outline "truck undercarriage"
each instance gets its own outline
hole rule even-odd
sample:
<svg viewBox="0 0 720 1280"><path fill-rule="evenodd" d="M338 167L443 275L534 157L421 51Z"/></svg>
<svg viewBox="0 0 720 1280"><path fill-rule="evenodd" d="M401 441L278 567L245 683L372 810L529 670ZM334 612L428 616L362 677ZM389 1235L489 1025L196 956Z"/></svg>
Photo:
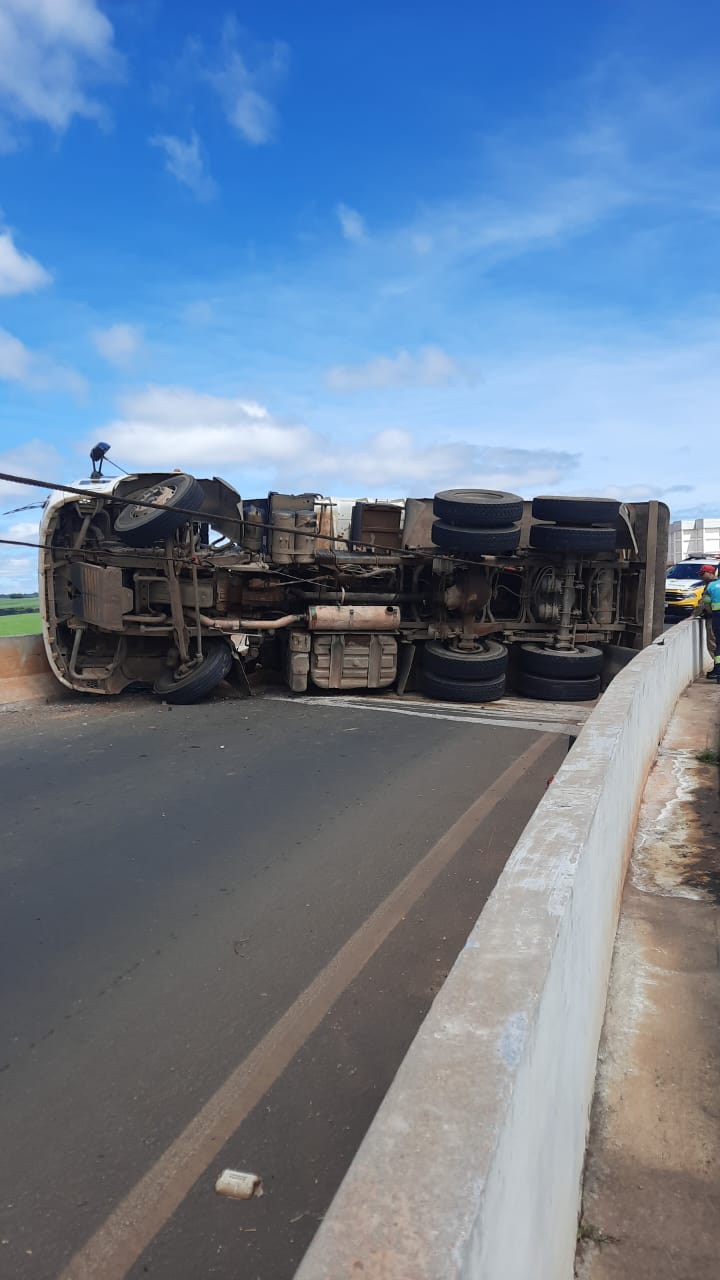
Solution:
<svg viewBox="0 0 720 1280"><path fill-rule="evenodd" d="M491 701L506 692L509 649L519 691L530 696L595 697L608 651L639 649L661 630L665 548L669 513L662 503L625 506L607 499L538 498L531 504L514 495L477 490L449 490L433 498L382 502L331 500L312 494L277 494L248 503L225 481L175 473L138 475L115 481L86 481L81 489L56 493L47 503L41 529L40 588L46 649L56 676L72 689L112 695L133 684L151 685L167 701L192 702L229 677L244 683L253 664L279 667L290 689L404 689L411 678L429 695L469 701Z"/></svg>

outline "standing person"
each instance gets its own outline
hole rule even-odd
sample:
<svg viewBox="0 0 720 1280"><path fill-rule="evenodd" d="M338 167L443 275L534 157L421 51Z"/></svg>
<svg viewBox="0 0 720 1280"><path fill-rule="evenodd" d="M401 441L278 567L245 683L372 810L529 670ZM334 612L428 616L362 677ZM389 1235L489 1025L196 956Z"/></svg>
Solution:
<svg viewBox="0 0 720 1280"><path fill-rule="evenodd" d="M708 648L713 658L713 670L708 674L708 678L715 678L720 684L720 582L717 578L713 566L705 565L701 572L702 579L705 584L705 590L699 607L705 614L710 625L707 629L707 636Z"/></svg>
<svg viewBox="0 0 720 1280"><path fill-rule="evenodd" d="M692 617L704 617L706 633L706 641L709 654L714 664L717 650L710 609L706 602L704 592L701 600L693 612ZM710 565L703 565L700 572L700 577L706 588L711 581L715 579L716 575L715 567ZM707 674L706 678L715 679L715 673L714 667Z"/></svg>

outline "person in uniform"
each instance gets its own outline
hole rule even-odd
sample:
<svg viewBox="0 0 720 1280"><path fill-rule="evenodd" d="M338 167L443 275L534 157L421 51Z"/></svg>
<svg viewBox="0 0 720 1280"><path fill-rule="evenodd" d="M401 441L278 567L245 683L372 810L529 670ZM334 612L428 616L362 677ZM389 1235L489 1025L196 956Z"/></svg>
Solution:
<svg viewBox="0 0 720 1280"><path fill-rule="evenodd" d="M701 571L701 577L706 586L697 612L701 612L705 615L706 623L706 633L708 649L713 660L713 667L706 677L715 680L720 684L720 582L717 577L715 567L708 565L704 565Z"/></svg>

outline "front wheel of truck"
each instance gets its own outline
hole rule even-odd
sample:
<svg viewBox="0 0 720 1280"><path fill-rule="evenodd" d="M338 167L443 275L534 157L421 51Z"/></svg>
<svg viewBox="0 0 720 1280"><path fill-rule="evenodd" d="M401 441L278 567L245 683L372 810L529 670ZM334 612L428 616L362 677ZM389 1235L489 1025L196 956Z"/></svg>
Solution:
<svg viewBox="0 0 720 1280"><path fill-rule="evenodd" d="M175 705L185 705L192 704L202 699L221 683L229 673L232 663L232 655L228 644L221 640L206 640L202 660L185 673L176 677L175 670L169 670L158 678L154 686L155 693L165 702Z"/></svg>

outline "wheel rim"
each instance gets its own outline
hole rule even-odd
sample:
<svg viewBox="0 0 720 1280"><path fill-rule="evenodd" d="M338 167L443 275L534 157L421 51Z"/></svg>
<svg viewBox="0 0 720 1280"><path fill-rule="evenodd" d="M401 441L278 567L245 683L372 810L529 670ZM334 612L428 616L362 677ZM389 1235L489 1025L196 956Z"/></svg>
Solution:
<svg viewBox="0 0 720 1280"><path fill-rule="evenodd" d="M185 679L198 670L205 660L205 655L200 655L186 663L179 666L173 671L172 676L174 682L178 683Z"/></svg>
<svg viewBox="0 0 720 1280"><path fill-rule="evenodd" d="M169 502L176 492L176 486L166 483L161 485L157 485L143 493L140 500L143 504L152 503L157 506L166 507ZM129 520L137 520L147 516L148 508L144 505L138 506L134 505L126 509Z"/></svg>
<svg viewBox="0 0 720 1280"><path fill-rule="evenodd" d="M482 643L477 646L470 648L463 648L446 644L443 645L444 651L451 656L460 658L469 657L476 657L487 654L492 654L494 649L499 653L503 651L503 646L498 642L491 642L490 644Z"/></svg>

